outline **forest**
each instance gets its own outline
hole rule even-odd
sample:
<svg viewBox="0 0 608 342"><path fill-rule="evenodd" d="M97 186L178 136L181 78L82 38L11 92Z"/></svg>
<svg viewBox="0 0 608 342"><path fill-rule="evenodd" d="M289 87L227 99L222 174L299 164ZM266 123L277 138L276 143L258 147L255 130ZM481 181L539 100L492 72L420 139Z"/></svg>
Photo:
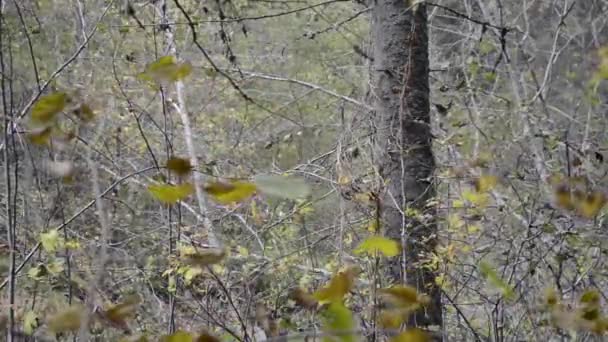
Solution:
<svg viewBox="0 0 608 342"><path fill-rule="evenodd" d="M608 111L608 0L0 0L0 341L235 342L405 342L450 341L495 342L604 341L608 332Z"/></svg>

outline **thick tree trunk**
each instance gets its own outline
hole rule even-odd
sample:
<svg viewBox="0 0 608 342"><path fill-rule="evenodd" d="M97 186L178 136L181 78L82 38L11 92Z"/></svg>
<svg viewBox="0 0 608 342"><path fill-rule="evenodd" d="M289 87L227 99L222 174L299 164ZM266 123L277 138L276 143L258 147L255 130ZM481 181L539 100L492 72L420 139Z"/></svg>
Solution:
<svg viewBox="0 0 608 342"><path fill-rule="evenodd" d="M430 126L428 37L426 6L422 4L411 6L407 0L377 0L373 12L372 35L373 44L372 93L375 103L375 158L385 185L382 197L381 217L386 235L401 241L404 251L402 256L389 261L388 274L393 283L406 283L429 295L432 301L425 309L410 317L408 325L422 327L442 326L441 294L435 283L435 272L421 266L421 262L436 246L436 235L435 208L426 204L434 195L433 173L435 167Z"/></svg>

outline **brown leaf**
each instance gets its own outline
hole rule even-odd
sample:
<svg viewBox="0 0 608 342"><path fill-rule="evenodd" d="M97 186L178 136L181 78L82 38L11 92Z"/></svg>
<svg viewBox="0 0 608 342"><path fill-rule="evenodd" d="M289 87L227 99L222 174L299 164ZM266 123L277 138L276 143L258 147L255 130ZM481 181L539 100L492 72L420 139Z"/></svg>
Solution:
<svg viewBox="0 0 608 342"><path fill-rule="evenodd" d="M307 309L316 309L318 305L318 303L316 299L310 294L303 289L301 288L296 288L291 292L290 297L292 299L298 304Z"/></svg>
<svg viewBox="0 0 608 342"><path fill-rule="evenodd" d="M188 175L192 170L192 165L191 165L189 160L184 158L173 157L167 161L166 167L177 175L182 176Z"/></svg>
<svg viewBox="0 0 608 342"><path fill-rule="evenodd" d="M106 310L102 312L102 317L109 321L111 325L123 330L128 331L128 325L126 320L134 316L138 306L141 301L140 297L137 295L133 295L125 298L122 303L114 305Z"/></svg>

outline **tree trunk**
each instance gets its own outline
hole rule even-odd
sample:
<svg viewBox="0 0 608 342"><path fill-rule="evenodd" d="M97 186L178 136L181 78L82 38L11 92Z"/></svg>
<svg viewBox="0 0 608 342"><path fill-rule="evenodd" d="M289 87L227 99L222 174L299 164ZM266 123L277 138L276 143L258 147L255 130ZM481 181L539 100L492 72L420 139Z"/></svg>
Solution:
<svg viewBox="0 0 608 342"><path fill-rule="evenodd" d="M387 236L402 242L403 256L388 261L388 277L394 284L406 283L429 295L432 299L429 305L409 318L408 326L429 327L442 325L441 294L435 283L435 271L420 267L425 258L436 247L436 208L426 205L435 195L433 176L435 167L430 126L428 36L426 6L422 4L411 6L407 0L377 0L374 7L372 28L373 62L371 73L374 100L375 148L374 158L385 187L381 197L381 217Z"/></svg>

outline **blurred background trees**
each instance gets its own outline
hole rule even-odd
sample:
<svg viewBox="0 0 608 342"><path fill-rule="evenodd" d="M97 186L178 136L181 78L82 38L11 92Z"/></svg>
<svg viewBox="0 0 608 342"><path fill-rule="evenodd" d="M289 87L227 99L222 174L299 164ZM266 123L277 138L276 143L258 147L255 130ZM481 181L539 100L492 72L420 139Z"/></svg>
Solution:
<svg viewBox="0 0 608 342"><path fill-rule="evenodd" d="M134 340L203 330L223 340L258 341L286 337L301 339L333 329L350 331L339 339L384 339L394 333L412 312L391 308L382 290L395 284L384 265L397 265L402 249L395 255L390 244L369 246L370 237L392 237L381 208L394 199L397 183L379 169L391 143L378 124L383 95L397 101L426 86L420 83L380 91L377 81L382 75L404 80L377 67L395 35L382 29L378 8L388 2L283 0L231 1L0 0L0 62L3 122L0 230L1 322L10 340ZM408 222L432 222L437 230L414 242L421 246L417 266L440 293L443 327L431 334L449 341L601 340L608 324L603 311L606 292L606 117L608 106L608 3L604 0L509 1L441 0L396 3L407 18L425 10L428 23L428 50L418 46L407 29L397 41L405 47L429 51L429 95L428 135L433 138L434 171L410 181L432 185L435 194L405 186L399 198L422 193L415 204L395 205L396 218ZM421 285L414 301L421 311L429 307ZM172 158L188 162L191 172L167 165ZM412 158L406 157L396 164L405 174L412 170ZM248 197L248 183L265 190ZM290 176L288 183L258 175ZM326 316L346 318L349 323L341 326ZM425 148L412 143L405 156ZM331 283L347 291L332 291ZM164 203L167 196L181 199Z"/></svg>

